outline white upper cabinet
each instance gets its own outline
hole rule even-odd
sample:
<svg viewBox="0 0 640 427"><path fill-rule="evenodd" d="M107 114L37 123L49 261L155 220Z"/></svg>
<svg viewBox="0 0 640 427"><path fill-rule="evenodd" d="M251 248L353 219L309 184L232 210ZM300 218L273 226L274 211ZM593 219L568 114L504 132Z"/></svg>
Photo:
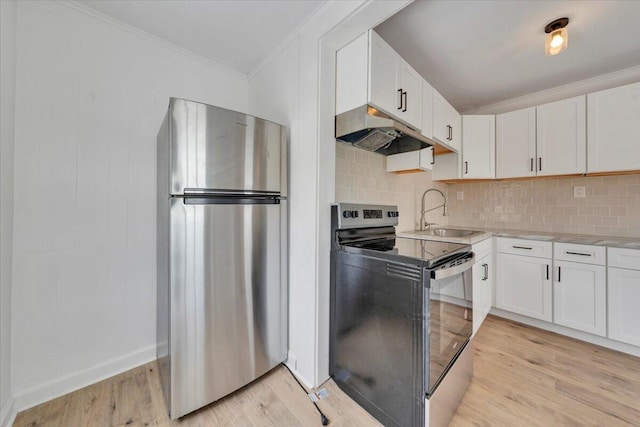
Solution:
<svg viewBox="0 0 640 427"><path fill-rule="evenodd" d="M433 139L437 140L456 152L459 152L461 147L460 140L460 115L434 88L433 93Z"/></svg>
<svg viewBox="0 0 640 427"><path fill-rule="evenodd" d="M433 163L433 147L429 147L419 150L413 151L386 156L386 162L387 172L393 172L423 170L431 170Z"/></svg>
<svg viewBox="0 0 640 427"><path fill-rule="evenodd" d="M423 111L423 78L407 63L382 39L374 31L370 30L359 37L337 52L336 63L336 115L364 105L368 104L418 130L422 129Z"/></svg>
<svg viewBox="0 0 640 427"><path fill-rule="evenodd" d="M462 166L461 168L462 178L495 178L495 116L491 115L467 115L462 117Z"/></svg>
<svg viewBox="0 0 640 427"><path fill-rule="evenodd" d="M422 93L423 95L422 77L410 66L402 58L398 57L397 66L397 87L401 95L400 110L400 117L406 122L412 125L418 129L422 128L423 112L422 113L423 106Z"/></svg>
<svg viewBox="0 0 640 427"><path fill-rule="evenodd" d="M573 174L586 173L586 127L585 96L577 97L503 114L496 115L496 178L505 178Z"/></svg>
<svg viewBox="0 0 640 427"><path fill-rule="evenodd" d="M428 138L433 139L433 96L434 90L430 84L426 80L422 79L422 86L423 90L422 95L422 100L423 104L422 111L422 129L421 133Z"/></svg>
<svg viewBox="0 0 640 427"><path fill-rule="evenodd" d="M396 80L398 56L394 50L375 33L371 30L370 43L370 51L368 103L373 106L387 113L399 117L402 108L403 98L402 91Z"/></svg>
<svg viewBox="0 0 640 427"><path fill-rule="evenodd" d="M632 84L598 92L587 95L587 173L635 170L640 170L640 82Z"/></svg>
<svg viewBox="0 0 640 427"><path fill-rule="evenodd" d="M586 109L585 96L579 96L543 105L537 107L537 175L541 176L586 173Z"/></svg>
<svg viewBox="0 0 640 427"><path fill-rule="evenodd" d="M496 178L504 178L536 176L536 112L535 107L502 114L496 115Z"/></svg>

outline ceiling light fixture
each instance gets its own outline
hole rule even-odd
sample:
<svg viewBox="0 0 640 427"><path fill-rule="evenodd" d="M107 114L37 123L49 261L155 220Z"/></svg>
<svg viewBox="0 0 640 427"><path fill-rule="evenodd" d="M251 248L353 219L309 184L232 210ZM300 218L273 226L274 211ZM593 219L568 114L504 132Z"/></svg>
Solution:
<svg viewBox="0 0 640 427"><path fill-rule="evenodd" d="M547 34L545 40L545 54L548 56L555 55L563 51L567 48L568 34L567 26L570 19L565 17L554 20L545 26L545 33Z"/></svg>

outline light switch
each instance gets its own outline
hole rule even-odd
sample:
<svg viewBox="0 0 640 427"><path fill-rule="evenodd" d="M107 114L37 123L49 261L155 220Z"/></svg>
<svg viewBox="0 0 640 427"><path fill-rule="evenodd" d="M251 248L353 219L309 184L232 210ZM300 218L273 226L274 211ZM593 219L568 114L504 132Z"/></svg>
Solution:
<svg viewBox="0 0 640 427"><path fill-rule="evenodd" d="M464 192L462 191L458 191L456 195L457 196L457 200L464 200Z"/></svg>

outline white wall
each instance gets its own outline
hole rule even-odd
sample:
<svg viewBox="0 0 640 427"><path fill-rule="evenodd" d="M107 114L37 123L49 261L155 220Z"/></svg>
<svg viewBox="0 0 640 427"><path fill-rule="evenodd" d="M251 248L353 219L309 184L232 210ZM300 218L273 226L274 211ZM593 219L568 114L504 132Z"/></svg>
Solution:
<svg viewBox="0 0 640 427"><path fill-rule="evenodd" d="M358 0L328 2L302 26L298 35L282 49L267 59L263 65L249 76L249 96L250 112L283 123L290 128L289 170L290 180L290 261L289 274L290 358L288 363L308 385L318 385L328 377L329 230L330 204L335 201L335 139L333 135L335 76L335 50L369 28L374 26L406 5L407 1L385 2L369 2Z"/></svg>
<svg viewBox="0 0 640 427"><path fill-rule="evenodd" d="M170 96L192 99L244 112L248 106L248 83L245 76L231 72L143 34L67 3L30 1L19 3L17 35L17 79L15 137L15 189L12 338L13 388L19 410L155 358L155 138Z"/></svg>
<svg viewBox="0 0 640 427"><path fill-rule="evenodd" d="M4 425L10 421L12 400L11 387L11 286L12 267L13 206L14 139L15 97L15 55L16 33L16 1L0 1L0 153L0 425Z"/></svg>

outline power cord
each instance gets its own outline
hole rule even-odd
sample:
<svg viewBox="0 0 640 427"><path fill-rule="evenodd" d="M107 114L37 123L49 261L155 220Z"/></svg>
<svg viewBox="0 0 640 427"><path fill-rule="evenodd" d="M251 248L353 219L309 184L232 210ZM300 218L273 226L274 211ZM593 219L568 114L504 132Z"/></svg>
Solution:
<svg viewBox="0 0 640 427"><path fill-rule="evenodd" d="M316 402L311 401L320 415L321 417L321 421L323 426L325 426L329 425L330 421L320 409ZM307 390L305 388L297 378L286 364L282 363L280 364L285 367L289 372L294 379L298 384L303 391L307 394Z"/></svg>

